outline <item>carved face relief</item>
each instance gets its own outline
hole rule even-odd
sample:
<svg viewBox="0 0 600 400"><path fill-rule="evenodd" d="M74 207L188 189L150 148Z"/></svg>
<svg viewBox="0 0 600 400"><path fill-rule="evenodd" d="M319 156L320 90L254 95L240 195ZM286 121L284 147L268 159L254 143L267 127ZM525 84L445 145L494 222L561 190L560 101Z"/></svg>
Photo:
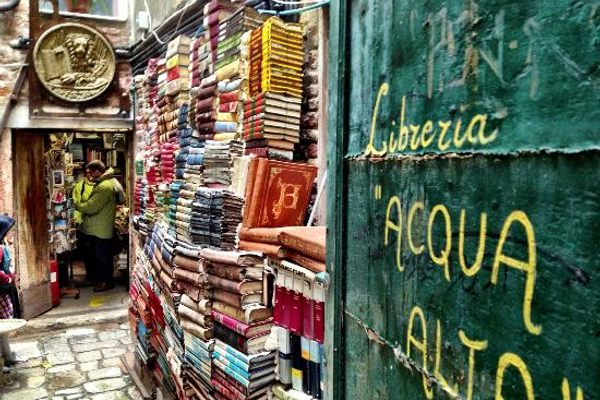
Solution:
<svg viewBox="0 0 600 400"><path fill-rule="evenodd" d="M109 86L115 74L115 56L111 45L100 33L84 25L73 23L64 23L51 28L44 32L37 41L34 51L34 66L38 77L47 90L60 99L72 102L83 102L91 100L101 95Z"/></svg>

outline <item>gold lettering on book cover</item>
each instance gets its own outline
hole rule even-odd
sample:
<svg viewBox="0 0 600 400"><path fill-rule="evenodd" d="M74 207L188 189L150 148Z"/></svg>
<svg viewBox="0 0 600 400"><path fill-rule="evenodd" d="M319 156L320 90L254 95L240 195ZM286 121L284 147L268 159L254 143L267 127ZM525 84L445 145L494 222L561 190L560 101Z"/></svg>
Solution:
<svg viewBox="0 0 600 400"><path fill-rule="evenodd" d="M283 211L286 209L296 209L299 198L299 194L302 187L301 185L288 183L284 183L281 178L277 178L276 184L280 194L278 201L274 205L272 211L275 218L278 219Z"/></svg>
<svg viewBox="0 0 600 400"><path fill-rule="evenodd" d="M115 72L115 55L111 45L100 33L91 28L81 24L73 23L64 23L51 28L42 34L35 45L33 59L36 73L40 81L51 94L63 100L71 102L83 102L91 100L99 96L107 90L113 80Z"/></svg>

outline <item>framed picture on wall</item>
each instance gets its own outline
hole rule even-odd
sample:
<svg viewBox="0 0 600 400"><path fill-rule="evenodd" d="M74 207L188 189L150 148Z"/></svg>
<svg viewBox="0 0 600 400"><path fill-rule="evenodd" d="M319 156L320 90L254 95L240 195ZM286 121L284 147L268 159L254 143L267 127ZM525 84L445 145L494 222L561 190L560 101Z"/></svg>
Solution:
<svg viewBox="0 0 600 400"><path fill-rule="evenodd" d="M65 182L64 171L62 170L53 170L52 173L52 183L53 187L63 187Z"/></svg>

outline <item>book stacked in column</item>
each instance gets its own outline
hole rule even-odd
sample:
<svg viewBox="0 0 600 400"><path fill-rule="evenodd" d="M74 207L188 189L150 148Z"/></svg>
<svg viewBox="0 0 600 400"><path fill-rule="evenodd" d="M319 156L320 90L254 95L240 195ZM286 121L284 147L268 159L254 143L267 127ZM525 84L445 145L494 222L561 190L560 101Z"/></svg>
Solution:
<svg viewBox="0 0 600 400"><path fill-rule="evenodd" d="M131 326L136 338L135 347L135 352L139 359L144 365L148 365L156 355L155 349L151 346L150 341L152 333L155 328L152 307L156 307L158 300L152 291L148 281L150 265L147 256L141 251L136 257L136 261L131 271L130 286L130 304L128 312Z"/></svg>
<svg viewBox="0 0 600 400"><path fill-rule="evenodd" d="M252 98L244 103L243 126L243 137L246 142L246 154L253 154L257 156L287 160L293 160L295 144L299 143L301 107L303 88L302 84L304 55L303 31L301 25L285 23L274 16L266 21L262 27L251 32L249 47L250 66L249 73L249 88Z"/></svg>
<svg viewBox="0 0 600 400"><path fill-rule="evenodd" d="M188 397L208 398L212 389L210 385L211 373L212 329L213 325L211 315L211 288L205 275L200 268L200 248L178 240L175 251L174 263L176 267L174 273L184 294L178 307L178 313L183 331L185 352L184 389Z"/></svg>
<svg viewBox="0 0 600 400"><path fill-rule="evenodd" d="M226 190L206 188L200 187L196 192L195 200L192 205L191 232L190 236L192 243L204 247L209 247L215 249L233 249L235 246L237 227L241 221L242 215L243 199L236 196L231 192Z"/></svg>
<svg viewBox="0 0 600 400"><path fill-rule="evenodd" d="M216 391L215 398L234 399L265 398L274 377L275 354L265 351L265 345L272 326L271 311L261 304L263 300L263 283L262 279L264 267L263 257L257 253L216 251L204 248L201 253L203 260L202 267L213 287L213 309L212 314L214 321L215 346L213 352L213 371L212 382Z"/></svg>
<svg viewBox="0 0 600 400"><path fill-rule="evenodd" d="M251 243L257 247L264 247L269 254L267 271L272 274L275 281L274 292L274 323L277 327L279 348L278 379L281 384L276 391L290 394L296 399L300 392L317 399L322 398L323 387L322 376L323 371L324 305L325 287L320 273L325 271L325 227L313 227L289 226L276 228L242 228L240 235L241 243Z"/></svg>

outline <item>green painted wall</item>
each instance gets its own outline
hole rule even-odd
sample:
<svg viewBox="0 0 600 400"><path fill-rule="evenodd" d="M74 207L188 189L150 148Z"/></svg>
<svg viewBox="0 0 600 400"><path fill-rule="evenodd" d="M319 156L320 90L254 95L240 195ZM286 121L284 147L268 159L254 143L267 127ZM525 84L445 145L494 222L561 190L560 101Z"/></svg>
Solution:
<svg viewBox="0 0 600 400"><path fill-rule="evenodd" d="M329 385L335 389L329 398L414 400L430 398L493 399L600 399L600 263L597 252L600 241L600 101L600 1L535 0L396 1L334 0L331 12L331 59L342 61L331 66L331 161L330 206L339 212L330 216L329 267L335 285L329 299Z"/></svg>

